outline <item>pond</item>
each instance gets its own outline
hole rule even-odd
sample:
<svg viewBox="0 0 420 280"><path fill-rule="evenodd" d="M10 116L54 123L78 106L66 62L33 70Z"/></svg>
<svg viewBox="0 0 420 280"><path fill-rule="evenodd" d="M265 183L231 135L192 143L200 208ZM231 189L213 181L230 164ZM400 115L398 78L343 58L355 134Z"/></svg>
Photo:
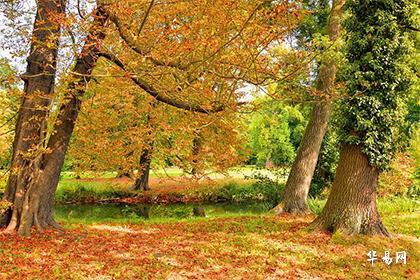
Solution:
<svg viewBox="0 0 420 280"><path fill-rule="evenodd" d="M206 217L223 217L245 215L262 214L267 212L274 206L266 202L252 202L250 203L223 203L201 204L107 204L58 205L54 209L56 220L80 223L119 222L138 223L171 220L193 219L202 215L203 210Z"/></svg>

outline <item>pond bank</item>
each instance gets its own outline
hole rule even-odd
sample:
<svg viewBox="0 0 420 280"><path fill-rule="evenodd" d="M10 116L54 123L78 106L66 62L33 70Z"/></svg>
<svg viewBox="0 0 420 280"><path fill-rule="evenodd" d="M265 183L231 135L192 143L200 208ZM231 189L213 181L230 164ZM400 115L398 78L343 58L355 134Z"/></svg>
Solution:
<svg viewBox="0 0 420 280"><path fill-rule="evenodd" d="M200 182L188 180L178 181L165 181L151 185L151 189L147 191L134 191L130 190L130 181L113 179L115 180L65 180L61 182L56 193L56 204L81 204L104 203L145 204L201 203L226 202L265 201L273 203L280 201L283 189L283 185L269 180L265 181L247 180L218 180L200 181Z"/></svg>

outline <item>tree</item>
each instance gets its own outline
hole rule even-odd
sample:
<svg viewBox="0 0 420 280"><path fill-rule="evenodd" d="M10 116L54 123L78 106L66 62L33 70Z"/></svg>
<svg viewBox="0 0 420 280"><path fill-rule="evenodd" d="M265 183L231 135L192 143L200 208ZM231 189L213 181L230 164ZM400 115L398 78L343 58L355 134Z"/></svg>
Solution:
<svg viewBox="0 0 420 280"><path fill-rule="evenodd" d="M259 84L263 84L269 73L275 74L280 64L270 63L269 52L263 54L261 50L268 49L268 43L278 39L279 34L283 34L286 30L267 24L266 15L258 19L257 15L265 11L269 14L274 13L269 17L271 22L279 20L278 15L286 12L288 4L268 5L266 1L247 2L238 8L236 1L229 1L212 3L204 1L198 6L192 2L186 1L181 4L170 4L164 8L151 2L147 13L140 16L142 24L142 32L138 33L138 23L126 19L140 17L136 11L140 11L139 4L131 1L122 1L111 13L111 18L116 28L116 33L122 40L110 39L110 49L119 50L116 54L105 50L101 55L117 66L120 71L116 73L111 63L108 71L116 75L123 75L130 86L137 85L141 93L147 93L162 102L177 108L207 114L218 113L218 118L225 113L237 109L237 100L240 96L238 90L248 81ZM129 160L123 156L117 157L115 152L121 146L115 145L117 137L105 137L100 138L113 141L113 145L96 145L102 149L112 149L105 156L115 163L119 160L131 164L134 156L137 167L138 158L145 158L133 151L142 151L143 148L136 149L130 148ZM240 25L243 15L228 9L233 7L247 12L245 24ZM184 156L177 155L176 162L184 167L188 166ZM91 152L82 149L76 153L81 159ZM221 19L208 21L207 14L213 14ZM157 148L159 141L155 140L153 146L156 155L161 147ZM96 153L92 159L97 159L104 156ZM146 134L136 133L146 141ZM136 141L123 141L134 146ZM196 114L187 116L193 118L201 118ZM205 26L202 20L197 20L205 15ZM96 119L99 114L89 113ZM156 37L160 38L158 43L153 43ZM162 122L160 117L156 117L158 123ZM76 137L81 141L87 137ZM229 146L220 150L226 151ZM179 146L177 142L172 148ZM259 67L253 69L254 64ZM220 10L226 13L221 15ZM98 129L92 126L93 131ZM184 132L186 137L190 134ZM107 124L111 124L108 118Z"/></svg>
<svg viewBox="0 0 420 280"><path fill-rule="evenodd" d="M64 16L65 3L54 1L39 1L34 27L31 52L28 58L28 66L27 71L23 76L25 80L25 93L21 107L19 111L13 150L12 169L5 195L6 200L13 203L10 220L5 218L8 222L7 231L18 229L19 235L29 235L31 227L34 226L40 231L48 227L60 228L53 219L52 208L55 193L66 150L74 125L80 105L79 97L83 94L97 60L98 60L99 42L104 38L103 27L107 20L104 9L99 6L94 12L94 20L73 68L73 74L58 113L57 120L54 124L54 133L48 134L47 120L49 113L48 107L51 102L55 81L56 61L61 22L57 21L58 15Z"/></svg>
<svg viewBox="0 0 420 280"><path fill-rule="evenodd" d="M394 1L382 0L368 1L350 0L347 5L351 14L345 23L345 27L348 33L346 56L348 60L349 66L346 72L346 82L348 97L342 104L342 146L337 171L327 203L321 213L312 224L313 228L334 232L339 230L347 234L375 234L389 236L388 232L382 223L376 205L376 190L379 173L386 168L396 149L397 145L399 123L404 119L404 94L407 89L407 68L402 65L409 45L406 34L410 19L409 13L415 10L412 1Z"/></svg>
<svg viewBox="0 0 420 280"><path fill-rule="evenodd" d="M292 162L295 155L298 144L302 137L305 121L301 105L294 106L288 105L284 102L263 99L255 103L261 103L259 110L251 114L249 122L248 137L249 141L248 145L251 153L251 162L259 166L263 166L269 163L275 166L289 166Z"/></svg>
<svg viewBox="0 0 420 280"><path fill-rule="evenodd" d="M135 182L131 189L136 190L141 190L145 191L150 189L149 184L149 177L151 164L154 145L154 140L155 136L153 135L154 131L154 124L151 118L151 114L147 112L146 116L147 128L146 134L145 132L143 140L144 146L141 152L139 162L137 174Z"/></svg>
<svg viewBox="0 0 420 280"><path fill-rule="evenodd" d="M14 204L14 221L12 227L16 227L20 216L22 216L24 201L28 199L20 193L25 192L30 178L29 174L19 174L23 169L28 170L32 169L31 161L34 157L33 153L39 146L43 138L45 138L45 130L48 108L51 102L54 86L56 70L59 36L61 29L61 23L56 21L56 17L63 16L65 8L65 2L61 1L50 1L46 0L37 2L37 10L31 42L31 48L30 53L27 59L27 69L23 77L25 83L23 99L19 111L16 126L16 132L13 144L13 152L12 157L11 172L4 197L5 199Z"/></svg>
<svg viewBox="0 0 420 280"><path fill-rule="evenodd" d="M228 108L237 108L238 90L247 79L260 83L282 66L268 59L269 51L265 52L273 41L283 38L300 17L295 4L266 1L220 1L208 3L204 1L198 5L193 0L156 6L152 0L145 11L143 4L136 1L122 1L107 5L99 2L92 14L90 25L68 81L64 84L61 102L50 107L54 91L57 57L61 26L67 26L64 2L48 1L38 1L30 54L28 58L28 72L21 76L25 79L25 96L18 115L12 161L12 171L4 198L13 205L5 216L8 231L17 229L20 235L29 235L32 225L40 231L47 227L60 227L53 221L52 210L54 196L65 155L81 106L81 101L99 57L104 57L121 69L123 76L157 100L181 109L205 113L222 111ZM117 35L123 40L124 46L110 44L120 40L107 42L109 46L104 49L105 28ZM227 86L225 91L215 90L215 80ZM140 22L134 11L143 11ZM116 30L106 24L110 18ZM53 108L58 108L56 115L51 113ZM156 67L149 73L150 64ZM131 58L133 63L123 62ZM163 78L167 83L159 83Z"/></svg>
<svg viewBox="0 0 420 280"><path fill-rule="evenodd" d="M310 118L301 142L298 149L297 154L287 180L284 193L284 200L281 204L277 206L275 211L279 213L283 212L297 214L303 214L308 212L307 198L312 179L317 163L321 145L328 128L328 122L331 110L331 99L334 91L337 68L335 56L325 55L323 59L321 59L318 71L318 78L316 87L321 96L316 102L313 107ZM326 28L330 44L336 44L340 34L340 21L345 0L335 0L332 4L331 11Z"/></svg>
<svg viewBox="0 0 420 280"><path fill-rule="evenodd" d="M91 85L77 122L76 129L69 151L69 163L81 171L87 170L96 172L124 170L131 171L136 182L147 182L144 178L147 174L147 168L153 156L153 167L166 167L168 162L181 168L187 173L194 173L190 170L196 170L197 175L204 175L206 171L221 171L239 163L242 137L238 132L242 116L235 111L222 111L215 114L193 113L155 102L127 80L117 78L112 77L100 77L96 78L97 83ZM196 138L200 135L200 144L198 149L194 149ZM100 62L97 70L104 70Z"/></svg>

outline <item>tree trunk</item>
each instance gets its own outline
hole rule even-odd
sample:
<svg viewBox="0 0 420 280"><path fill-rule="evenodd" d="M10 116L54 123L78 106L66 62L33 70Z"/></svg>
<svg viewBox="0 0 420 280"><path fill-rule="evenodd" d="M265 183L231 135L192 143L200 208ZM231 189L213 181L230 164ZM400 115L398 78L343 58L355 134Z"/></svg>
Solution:
<svg viewBox="0 0 420 280"><path fill-rule="evenodd" d="M24 198L21 194L25 191L26 186L31 179L31 171L34 167L32 161L37 155L42 152L42 143L46 135L46 124L51 102L54 96L54 89L59 41L61 25L57 18L64 16L65 6L65 1L44 0L42 1L37 1L37 9L32 36L30 53L27 59L27 67L26 71L22 76L24 83L24 94L18 114L13 145L11 170L7 185L3 199L15 204L18 207L22 205ZM6 225L10 220L12 211L7 211L2 219L2 225ZM25 169L29 172L20 172ZM48 46L45 42L49 42Z"/></svg>
<svg viewBox="0 0 420 280"><path fill-rule="evenodd" d="M154 144L154 136L155 138L154 132L155 128L154 121L154 117L153 119L150 111L145 116L147 124L147 131L145 134L145 146L140 156L137 178L134 184L131 188L133 190L138 191L142 190L145 191L150 189L149 184L149 180L150 168L153 150ZM152 108L156 108L157 103L153 101L149 104Z"/></svg>
<svg viewBox="0 0 420 280"><path fill-rule="evenodd" d="M152 145L151 147L144 149L140 157L140 167L138 171L138 175L136 180L133 186L132 187L133 190L137 191L141 190L145 191L150 189L149 184L149 180L150 168L152 152Z"/></svg>
<svg viewBox="0 0 420 280"><path fill-rule="evenodd" d="M324 101L316 104L313 108L311 116L298 150L297 155L291 170L285 187L283 204L277 209L281 212L296 214L304 214L308 212L307 199L309 189L317 162L321 145L328 127L328 121L331 109L331 105L329 101Z"/></svg>
<svg viewBox="0 0 420 280"><path fill-rule="evenodd" d="M199 176L203 171L203 163L200 159L202 149L203 141L201 134L199 130L195 131L195 135L192 142L192 158L191 165L192 167L190 172L192 176Z"/></svg>
<svg viewBox="0 0 420 280"><path fill-rule="evenodd" d="M56 123L55 122L53 133L48 140L47 149L28 162L31 168L20 169L17 176L18 186L23 186L19 178L31 178L25 182L24 188L16 189L16 193L13 208L12 217L6 230L13 230L17 228L20 235L29 235L31 227L34 226L40 231L47 227L51 226L56 228L60 227L54 222L52 210L54 200L54 196L58 183L59 177L64 161L65 155L74 127L81 104L80 98L83 96L86 87L91 78L91 74L98 58L99 48L99 43L104 39L105 35L102 28L107 20L107 15L100 6L95 12L94 21L73 70L73 80L68 84L67 93L60 108Z"/></svg>
<svg viewBox="0 0 420 280"><path fill-rule="evenodd" d="M389 235L380 218L376 205L376 190L379 172L377 168L370 165L367 156L364 154L360 145L353 145L347 144L342 147L335 179L331 191L324 209L311 225L311 228L330 232L341 231L346 234L377 234L387 236Z"/></svg>
<svg viewBox="0 0 420 280"><path fill-rule="evenodd" d="M310 118L301 142L293 165L292 166L285 188L283 203L279 205L274 209L275 213L279 213L283 212L295 214L305 214L309 211L307 204L307 198L312 179L316 166L322 142L328 128L328 124L331 108L331 96L334 90L335 79L337 68L334 60L321 61L319 69L319 74L317 88L322 95L322 99L314 105ZM331 41L335 41L340 34L340 21L345 0L334 0L330 16L327 27L329 37Z"/></svg>

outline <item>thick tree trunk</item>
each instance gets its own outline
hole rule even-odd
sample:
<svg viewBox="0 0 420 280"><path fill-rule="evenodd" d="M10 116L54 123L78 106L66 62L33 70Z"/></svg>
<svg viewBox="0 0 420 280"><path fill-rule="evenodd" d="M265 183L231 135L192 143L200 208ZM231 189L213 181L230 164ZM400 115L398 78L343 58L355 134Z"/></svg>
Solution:
<svg viewBox="0 0 420 280"><path fill-rule="evenodd" d="M132 187L133 190L138 191L142 190L145 191L150 189L149 184L150 165L151 163L152 149L152 145L151 147L144 149L140 157L140 165L137 178L133 186Z"/></svg>
<svg viewBox="0 0 420 280"><path fill-rule="evenodd" d="M389 235L380 218L376 205L376 190L379 172L377 168L370 165L367 156L364 154L360 145L353 145L347 144L342 147L336 175L331 191L324 209L311 225L311 228L330 232L341 231L346 234L377 234L387 236Z"/></svg>
<svg viewBox="0 0 420 280"><path fill-rule="evenodd" d="M65 1L44 0L42 1L37 1L37 10L31 42L31 48L30 53L27 59L27 67L26 71L22 76L24 83L24 94L18 114L13 145L11 170L6 189L3 199L13 203L15 208L21 208L25 199L22 194L26 191L26 187L30 180L32 180L31 171L35 167L32 161L38 154L42 152L42 143L46 135L46 124L51 102L54 96L54 89L59 41L61 26L59 19L63 17L65 9ZM12 211L7 211L2 219L2 225L6 225L10 220ZM24 170L28 172L22 172Z"/></svg>
<svg viewBox="0 0 420 280"><path fill-rule="evenodd" d="M309 211L307 204L307 198L312 179L316 166L322 142L328 128L328 124L331 108L331 96L334 90L335 78L337 69L335 61L328 60L321 62L319 69L319 74L317 88L322 95L322 99L314 105L308 124L297 152L297 154L286 183L283 202L275 208L274 213L280 213L305 214ZM334 0L332 6L332 8L327 28L329 37L331 41L335 41L338 37L340 33L340 20L345 0Z"/></svg>
<svg viewBox="0 0 420 280"><path fill-rule="evenodd" d="M102 28L107 20L106 12L100 6L95 13L95 18L90 31L86 38L85 43L77 60L73 70L73 80L68 86L67 93L61 106L57 120L54 126L54 132L48 140L47 149L30 161L30 168L20 169L17 177L18 186L23 184L19 181L21 177L30 179L25 182L25 188L22 188L15 196L12 217L6 230L13 230L17 228L20 235L29 235L31 227L34 226L40 231L49 226L58 227L53 218L52 209L54 200L54 196L58 183L59 177L64 161L65 155L74 127L81 104L80 99L83 95L86 87L91 78L91 74L98 58L99 48L99 43L104 39L105 35Z"/></svg>

